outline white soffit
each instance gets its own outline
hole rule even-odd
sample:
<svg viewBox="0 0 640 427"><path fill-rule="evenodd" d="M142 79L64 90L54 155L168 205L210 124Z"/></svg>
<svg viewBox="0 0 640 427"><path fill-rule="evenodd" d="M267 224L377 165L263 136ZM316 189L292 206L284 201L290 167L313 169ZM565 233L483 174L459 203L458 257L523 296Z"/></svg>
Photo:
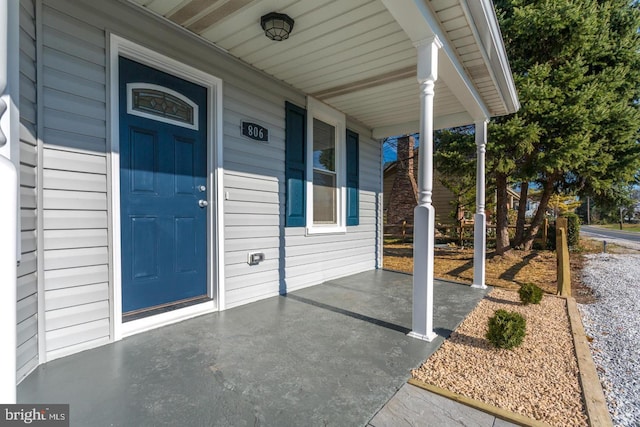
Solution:
<svg viewBox="0 0 640 427"><path fill-rule="evenodd" d="M461 0L156 0L129 0L179 25L227 51L241 60L342 111L352 118L373 129L389 129L405 126L419 121L419 89L416 77L417 57L412 38L431 31L430 25L438 26L437 30L447 41L453 60L441 60L440 79L436 86L435 121L449 124L457 120L472 120L451 125L467 124L483 114L500 115L508 113L494 78L487 70L481 48L469 23L469 10L461 5ZM273 11L288 14L296 21L289 40L274 42L265 37L260 26L260 17ZM421 15L413 13L411 19L417 19L417 26L409 27L394 15L407 4L431 15L431 24Z"/></svg>

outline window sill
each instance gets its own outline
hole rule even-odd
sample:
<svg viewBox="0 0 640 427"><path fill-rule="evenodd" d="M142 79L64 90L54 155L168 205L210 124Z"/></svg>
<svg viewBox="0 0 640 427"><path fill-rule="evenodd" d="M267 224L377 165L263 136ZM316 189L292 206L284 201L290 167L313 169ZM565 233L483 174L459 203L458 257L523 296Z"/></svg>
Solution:
<svg viewBox="0 0 640 427"><path fill-rule="evenodd" d="M313 235L339 234L346 234L347 228L343 226L315 226L311 227L306 227L306 236Z"/></svg>

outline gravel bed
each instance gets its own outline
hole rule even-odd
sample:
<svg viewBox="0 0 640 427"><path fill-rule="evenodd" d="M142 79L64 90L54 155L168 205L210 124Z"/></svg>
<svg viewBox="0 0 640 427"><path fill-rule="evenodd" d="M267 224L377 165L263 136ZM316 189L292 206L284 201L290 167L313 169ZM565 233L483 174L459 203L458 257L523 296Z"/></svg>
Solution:
<svg viewBox="0 0 640 427"><path fill-rule="evenodd" d="M599 254L588 256L582 272L583 283L592 288L597 299L595 303L586 305L578 304L587 336L592 339L590 343L591 352L601 380L614 425L621 426L640 426L640 255L623 255Z"/></svg>
<svg viewBox="0 0 640 427"><path fill-rule="evenodd" d="M552 295L545 295L540 304L524 306L519 302L518 294L514 291L496 288L487 296L479 304L451 336L420 368L412 371L415 378L465 396L556 426L588 426L578 376L578 369L566 307L566 300ZM484 338L487 322L497 309L520 312L527 320L527 334L522 345L512 350L496 349Z"/></svg>

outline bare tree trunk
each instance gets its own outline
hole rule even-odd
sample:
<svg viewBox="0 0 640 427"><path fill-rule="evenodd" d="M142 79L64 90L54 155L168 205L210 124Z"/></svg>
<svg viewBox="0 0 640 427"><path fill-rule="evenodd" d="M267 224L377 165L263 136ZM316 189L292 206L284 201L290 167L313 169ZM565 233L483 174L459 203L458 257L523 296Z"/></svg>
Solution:
<svg viewBox="0 0 640 427"><path fill-rule="evenodd" d="M522 243L523 249L530 250L536 235L542 223L553 192L553 187L554 177L548 177L544 185L539 205L530 227L524 235Z"/></svg>
<svg viewBox="0 0 640 427"><path fill-rule="evenodd" d="M520 200L518 208L515 236L512 243L512 247L519 247L522 243L524 235L525 219L527 203L528 191L529 182L522 182L520 190Z"/></svg>
<svg viewBox="0 0 640 427"><path fill-rule="evenodd" d="M496 190L497 194L496 207L496 255L503 255L510 247L508 231L508 211L507 176L503 174L496 174Z"/></svg>

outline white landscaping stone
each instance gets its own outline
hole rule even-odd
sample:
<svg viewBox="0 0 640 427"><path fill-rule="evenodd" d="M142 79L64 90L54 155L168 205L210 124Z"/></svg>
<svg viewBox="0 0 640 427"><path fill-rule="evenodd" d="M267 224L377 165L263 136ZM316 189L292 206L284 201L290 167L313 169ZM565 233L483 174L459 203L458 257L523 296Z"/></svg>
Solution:
<svg viewBox="0 0 640 427"><path fill-rule="evenodd" d="M583 270L582 281L593 290L597 300L594 304L578 304L587 336L593 339L590 344L591 352L599 374L613 421L616 426L640 426L640 255L626 255L599 254L587 256L588 260Z"/></svg>

